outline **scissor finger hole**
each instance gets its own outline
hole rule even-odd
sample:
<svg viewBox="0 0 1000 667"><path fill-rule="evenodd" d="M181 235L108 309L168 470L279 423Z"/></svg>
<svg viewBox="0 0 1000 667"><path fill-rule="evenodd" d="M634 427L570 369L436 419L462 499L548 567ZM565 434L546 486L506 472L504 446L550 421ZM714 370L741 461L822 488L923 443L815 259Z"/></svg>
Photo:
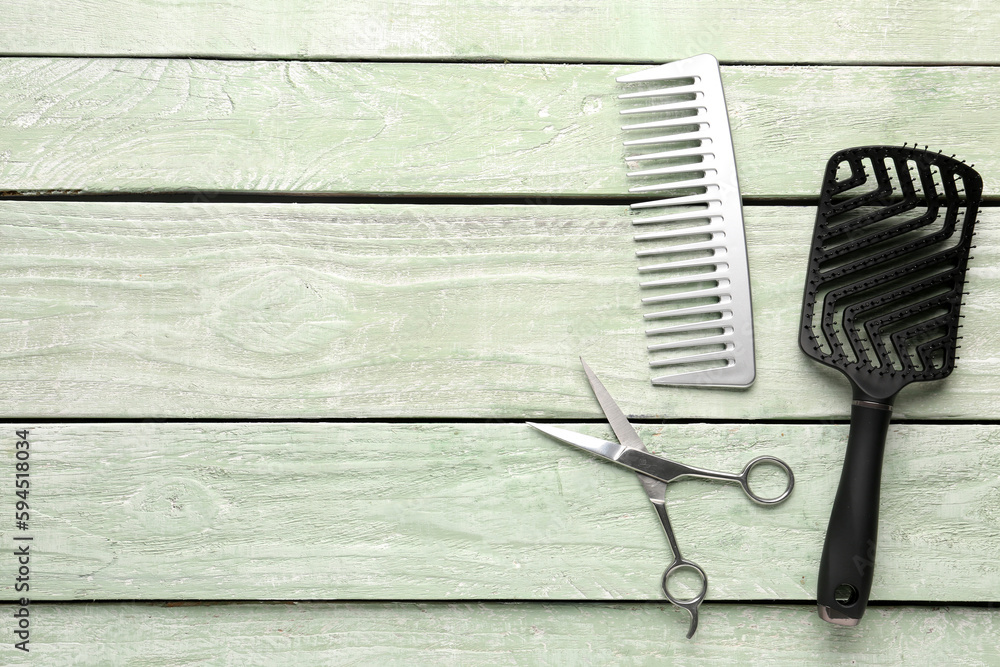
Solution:
<svg viewBox="0 0 1000 667"><path fill-rule="evenodd" d="M663 576L662 584L664 593L669 600L676 604L697 604L703 600L707 592L707 580L703 571L695 564L680 563L666 570Z"/></svg>
<svg viewBox="0 0 1000 667"><path fill-rule="evenodd" d="M748 464L745 473L746 489L752 499L759 503L768 504L780 502L786 498L790 493L794 484L794 478L790 469L784 462L772 457L759 457Z"/></svg>

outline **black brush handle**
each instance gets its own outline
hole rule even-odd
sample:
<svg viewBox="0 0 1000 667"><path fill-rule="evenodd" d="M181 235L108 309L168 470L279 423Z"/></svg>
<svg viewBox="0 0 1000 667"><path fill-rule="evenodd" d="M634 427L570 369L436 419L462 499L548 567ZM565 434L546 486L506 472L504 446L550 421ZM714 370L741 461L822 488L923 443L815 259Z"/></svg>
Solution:
<svg viewBox="0 0 1000 667"><path fill-rule="evenodd" d="M877 538L881 472L885 442L892 411L891 402L867 400L856 393L852 407L849 439L841 478L830 518L820 564L817 598L821 618L834 624L852 626L859 622L867 606L872 585Z"/></svg>

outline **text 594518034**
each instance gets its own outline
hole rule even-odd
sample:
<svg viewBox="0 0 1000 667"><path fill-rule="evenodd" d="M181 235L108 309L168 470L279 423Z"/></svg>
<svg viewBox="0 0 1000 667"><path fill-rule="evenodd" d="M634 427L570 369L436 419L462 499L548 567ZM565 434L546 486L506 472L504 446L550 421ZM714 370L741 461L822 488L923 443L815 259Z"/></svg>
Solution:
<svg viewBox="0 0 1000 667"><path fill-rule="evenodd" d="M30 517L29 495L30 491L30 452L29 431L25 429L15 431L16 439L14 458L14 520L17 531L14 537L14 546L13 553L16 560L16 572L14 580L14 590L22 596L16 602L13 615L15 622L13 634L15 638L14 645L16 649L29 652L30 614L29 607L31 543L33 539L28 533Z"/></svg>

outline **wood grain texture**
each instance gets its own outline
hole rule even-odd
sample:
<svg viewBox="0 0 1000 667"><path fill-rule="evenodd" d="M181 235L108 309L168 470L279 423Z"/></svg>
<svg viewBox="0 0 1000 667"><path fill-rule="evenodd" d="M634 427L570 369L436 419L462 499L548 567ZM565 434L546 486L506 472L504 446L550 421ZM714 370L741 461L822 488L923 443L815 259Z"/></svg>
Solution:
<svg viewBox="0 0 1000 667"><path fill-rule="evenodd" d="M265 62L166 60L13 58L0 60L0 192L98 193L186 191L203 201L220 192L328 194L562 196L623 196L627 191L615 76L635 70L635 66ZM856 145L918 141L955 154L981 167L987 196L996 196L1000 182L1000 130L993 111L1000 105L1000 70L988 67L726 67L723 71L743 194L750 197L816 197L825 162L834 151Z"/></svg>
<svg viewBox="0 0 1000 667"><path fill-rule="evenodd" d="M626 207L207 204L4 202L0 206L5 252L0 261L0 414L19 417L402 418L601 418L579 365L580 354L590 361L627 412L647 418L789 419L847 417L850 400L847 380L805 357L797 347L797 325L814 209L803 207L748 207L747 226L754 299L758 380L748 392L651 387L632 227ZM982 214L958 370L947 380L908 387L896 404L898 418L994 419L1000 404L1000 343L991 313L1000 302L998 215L992 207Z"/></svg>
<svg viewBox="0 0 1000 667"><path fill-rule="evenodd" d="M1000 613L995 609L950 607L916 607L870 608L861 627L851 629L835 628L819 620L812 606L736 606L707 604L702 607L702 622L694 639L684 640L682 612L660 604L520 604L309 603L170 606L140 604L45 605L32 608L40 628L32 636L32 656L47 665L157 667L193 665L416 665L577 665L582 664L659 665L667 663L690 665L747 664L775 666L928 664L990 666L1000 660L995 638L1000 629ZM21 664L5 650L1 664Z"/></svg>
<svg viewBox="0 0 1000 667"><path fill-rule="evenodd" d="M542 61L666 61L706 51L733 62L967 62L1000 62L995 36L1000 30L1000 20L988 3L931 1L905 3L846 0L830 6L805 0L765 0L749 6L737 0L686 1L682 0L581 0L552 4L535 0L446 2L442 1L330 4L319 0L265 1L234 0L222 3L135 0L122 7L97 0L38 3L16 0L5 3L5 29L0 35L0 51L6 54L37 54L323 59L500 59Z"/></svg>
<svg viewBox="0 0 1000 667"><path fill-rule="evenodd" d="M197 599L656 600L670 548L634 474L554 441L520 423L140 423L29 424L32 444L32 600ZM818 560L846 443L847 425L693 424L642 426L640 430L650 449L711 470L738 470L755 455L770 454L789 462L797 478L791 498L776 507L755 506L734 486L698 480L673 483L667 493L672 520L683 553L708 572L710 600L813 600ZM883 478L878 559L872 600L1000 601L997 553L1000 547L1000 426L901 425L890 430ZM784 482L774 470L753 480L762 492L781 490ZM611 439L606 425L576 424L567 427ZM3 543L11 546L11 527L1 526ZM12 579L1 582L7 599L13 598ZM3 455L12 468L12 447Z"/></svg>

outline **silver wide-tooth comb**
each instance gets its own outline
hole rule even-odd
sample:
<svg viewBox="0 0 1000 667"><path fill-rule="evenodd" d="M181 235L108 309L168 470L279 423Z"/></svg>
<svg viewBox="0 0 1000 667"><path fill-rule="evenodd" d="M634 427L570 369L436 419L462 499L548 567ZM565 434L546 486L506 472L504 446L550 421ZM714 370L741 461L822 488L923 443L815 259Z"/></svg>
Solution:
<svg viewBox="0 0 1000 667"><path fill-rule="evenodd" d="M646 330L647 335L672 339L648 346L650 353L691 349L688 354L651 360L651 368L671 368L677 372L653 378L653 385L748 387L755 379L755 367L751 301L742 208L729 123L718 62L712 55L703 54L617 78L617 82L630 84L680 79L672 86L643 89L618 96L624 100L656 98L653 105L623 109L621 114L662 117L621 128L637 138L623 142L628 151L640 146L639 154L626 154L626 162L642 162L645 168L627 173L630 178L647 180L664 175L668 180L634 186L628 192L690 191L669 198L633 204L632 210L664 208L664 214L634 219L634 224L659 227L656 231L636 235L635 239L644 244L657 241L670 244L637 251L637 257L663 257L665 261L638 267L642 274L661 273L664 277L639 283L644 290L657 290L662 293L641 299L643 304L675 304L673 308L643 315L649 321L665 321L665 325ZM649 145L663 148L654 152L644 152Z"/></svg>

